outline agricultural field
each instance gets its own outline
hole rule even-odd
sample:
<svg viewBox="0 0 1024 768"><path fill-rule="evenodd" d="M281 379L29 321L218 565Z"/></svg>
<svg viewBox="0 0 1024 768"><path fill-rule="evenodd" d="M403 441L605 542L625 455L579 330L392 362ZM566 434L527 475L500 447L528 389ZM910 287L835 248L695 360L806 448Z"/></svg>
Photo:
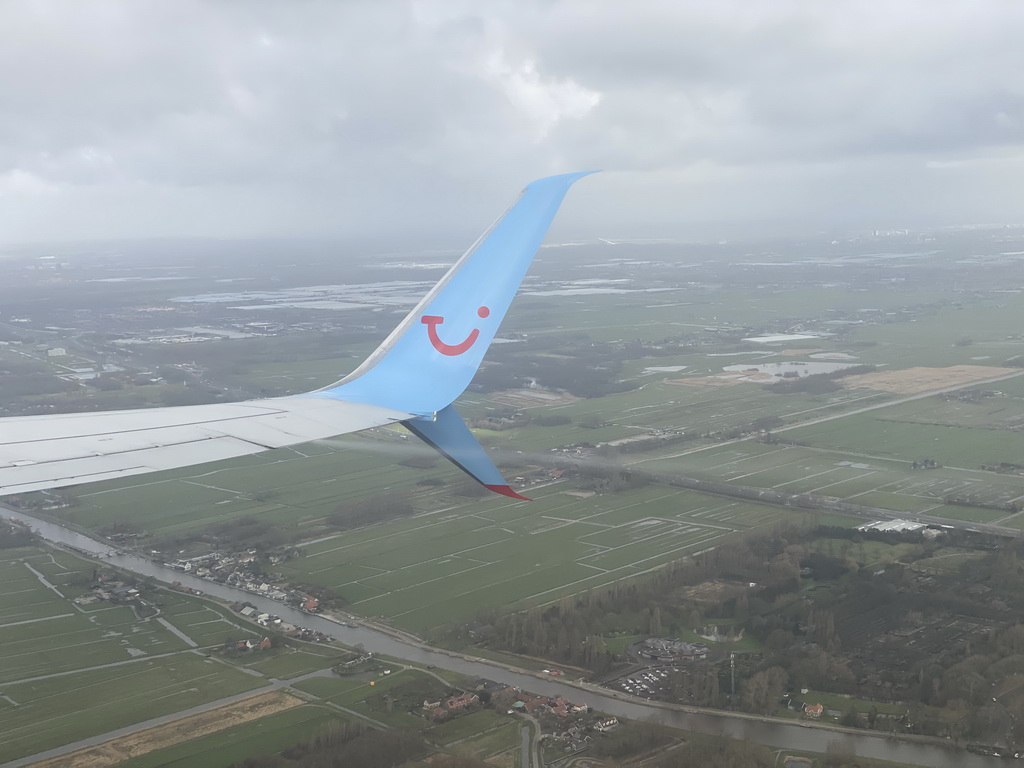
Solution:
<svg viewBox="0 0 1024 768"><path fill-rule="evenodd" d="M855 311L865 306L864 294L798 288L765 292L724 289L696 289L685 287L652 293L576 296L554 300L531 296L527 287L506 317L506 327L512 331L539 334L582 332L599 341L643 339L657 341L674 334L702 332L707 329L728 333L756 327L774 316L826 317L831 313ZM937 290L879 292L871 297L872 306L884 310L935 302L943 297ZM661 265L668 274L659 275L668 283L686 277L671 274L671 266Z"/></svg>
<svg viewBox="0 0 1024 768"><path fill-rule="evenodd" d="M534 417L565 416L569 423L476 432L482 443L501 450L508 477L528 477L531 503L458 495L461 473L394 429L211 465L72 490L74 506L51 514L86 529L144 531L173 543L184 534L218 536L253 520L280 532L281 543L305 542L298 556L269 567L286 581L325 585L344 598L352 611L421 633L492 610L517 610L637 576L665 563L793 516L844 527L862 522L653 485L594 495L583 478L531 479L531 463L563 446L608 443L664 429L688 439L648 452L602 450L623 466L794 493L814 493L899 512L1023 528L1024 479L1013 468L1024 454L1024 376L975 386L978 397L908 397L955 382L950 366L974 367L958 374L999 377L1007 360L1023 353L1024 298L974 267L953 267L964 253L903 243L906 254L872 254L844 266L841 258L890 245L826 242L749 251L746 245L649 250L632 246L544 252L502 328L502 336L540 341L494 347L488 361L519 372L569 363L631 383L630 391L590 398L583 392L468 392L457 406L470 419L519 409ZM338 660L333 649L290 647L236 659L204 658L203 652L254 633L229 610L181 594L158 592L159 615L122 606L74 604L93 579L93 565L66 553L30 548L0 552L0 715L4 732L0 761L144 719L287 681L322 700L136 758L129 766L224 764L287 747L340 717L339 706L381 723L420 729L425 724L387 696L412 700L445 684L422 671L397 669L389 676L341 678L321 672ZM169 296L209 289L192 277L174 286L119 284L116 308L100 300L101 285L85 284L100 311L53 302L79 315L37 321L70 334L38 337L76 350L51 360L37 338L0 351L0 365L47 377L110 360L167 377L157 384L113 374L109 390L65 379L47 390L27 385L0 408L110 408L304 391L338 380L372 349L404 312L394 305L355 313L285 311L273 317L279 335L177 345L141 340L128 354L101 339L135 334L135 304L180 309ZM825 394L768 392L769 374L747 374L761 363L829 361L879 366L876 372ZM486 713L436 727L430 738L482 759L518 745L518 726ZM385 492L408 496L416 515L340 533L327 518L341 506ZM901 557L907 545L822 540L823 551L848 555L871 567ZM779 420L775 435L795 445L725 440L760 419ZM917 564L931 574L954 573L978 554L950 549ZM230 326L264 316L224 306L212 308L202 322ZM558 290L592 272L616 293ZM818 336L779 344L743 342L744 337L805 331ZM887 279L919 264L921 279ZM92 705L83 715L73 706L85 699ZM192 305L180 317L208 311ZM530 663L485 650L514 664ZM758 650L749 636L739 648Z"/></svg>
<svg viewBox="0 0 1024 768"><path fill-rule="evenodd" d="M724 432L750 425L754 420L768 416L776 416L787 422L805 420L884 401L889 397L885 393L861 391L843 391L824 396L787 398L765 391L761 385L750 383L730 383L720 386L694 385L686 377L658 375L645 380L639 389L592 399L584 399L564 405L541 405L526 411L534 415L563 415L572 419L572 423L556 427L533 426L499 432L479 431L484 441L491 445L525 451L543 450L585 442L595 444L648 433L652 430L674 429L688 433ZM589 429L580 425L594 421L602 425Z"/></svg>
<svg viewBox="0 0 1024 768"><path fill-rule="evenodd" d="M1017 463L1024 454L1024 433L1016 431L890 420L881 415L873 413L856 415L824 424L806 427L788 432L787 437L815 447L842 449L910 462L930 458L944 465L963 468L978 469L984 464L996 465L1002 462Z"/></svg>
<svg viewBox="0 0 1024 768"><path fill-rule="evenodd" d="M382 617L406 629L419 632L496 606L523 607L557 601L560 597L640 574L684 555L705 549L724 536L768 525L793 512L762 505L723 499L683 490L649 487L615 495L586 498L562 492L570 489L558 484L536 489L534 502L510 503L495 499L343 534L303 547L303 556L278 565L285 578L324 584L345 597L354 613Z"/></svg>
<svg viewBox="0 0 1024 768"><path fill-rule="evenodd" d="M85 486L76 495L79 504L61 514L71 522L96 530L123 523L156 535L176 534L210 525L229 523L250 515L303 535L341 504L378 493L385 489L413 492L426 471L403 467L397 462L413 453L405 449L405 441L397 434L390 437L357 436L268 453L126 481ZM441 465L435 474L452 477L458 471Z"/></svg>
<svg viewBox="0 0 1024 768"><path fill-rule="evenodd" d="M235 670L228 666L192 653L186 653L169 658L151 659L118 667L92 670L27 682L4 684L4 739L0 751L0 759L9 760L163 715L170 714L201 704L267 685L265 680ZM89 702L88 708L83 708L82 702Z"/></svg>
<svg viewBox="0 0 1024 768"><path fill-rule="evenodd" d="M337 647L312 647L290 648L274 652L269 656L265 653L251 659L242 658L235 661L240 665L276 679L291 679L314 671L330 667L350 657L349 652L341 652Z"/></svg>
<svg viewBox="0 0 1024 768"><path fill-rule="evenodd" d="M0 682L7 682L119 663L142 657L159 656L183 650L190 647L159 621L139 621L129 607L108 605L80 607L70 600L62 582L89 576L92 566L68 554L27 548L16 550L0 550L0 604L3 608L3 618L0 622L0 642L5 650L0 662Z"/></svg>
<svg viewBox="0 0 1024 768"><path fill-rule="evenodd" d="M511 478L535 456L568 445L613 441L664 429L709 435L744 428L758 418L777 417L787 427L778 433L803 445L766 445L750 440L717 444L711 436L649 452L621 455L622 464L666 473L700 477L794 493L811 492L914 515L928 514L969 521L1024 525L1001 507L1024 497L1024 479L981 471L983 461L1011 461L1024 447L1013 426L1024 417L1024 403L1013 379L998 383L1002 395L971 403L930 397L899 403L900 394L853 386L823 395L778 395L755 382L717 379L724 366L768 360L811 361L817 354L893 368L910 365L999 365L994 354L977 355L980 344L1001 355L1017 343L986 324L1017 315L983 303L968 309L934 305L923 313L928 322L890 322L860 327L798 347L738 347L735 338L771 314L798 307L805 314L854 311L864 302L858 294L790 290L755 295L715 290L681 302L682 292L581 297L553 303L525 296L510 329L535 334L556 328L561 335L585 332L598 341L664 338L666 332L723 333L730 341L695 346L677 355L625 361L624 372L640 385L631 391L589 399L567 397L524 406L528 414L568 416L569 424L477 432L484 444L505 450ZM320 584L343 596L351 610L416 632L469 617L486 608L535 606L640 573L734 535L798 513L675 489L646 487L608 495L577 494L573 480L526 489L532 504L462 498L422 482L456 483L460 474L443 461L417 469L399 464L409 457L427 455L395 431L390 430L144 478L85 487L76 493L78 504L61 515L92 530L127 524L158 536L172 536L253 518L275 527L286 541L310 541L299 556L276 566L283 580ZM324 520L341 505L385 491L407 494L419 515L338 534ZM319 386L339 376L319 357L295 363L273 362L250 367L247 376L289 377ZM507 395L467 393L458 405L470 417L507 407ZM927 292L879 295L876 313L935 301L937 295ZM979 330L967 345L938 334L960 327ZM936 459L944 467L914 470L913 461ZM800 428L800 422L838 415L842 417ZM916 357L901 351L913 343L925 350ZM864 413L841 414L889 403Z"/></svg>
<svg viewBox="0 0 1024 768"><path fill-rule="evenodd" d="M390 674L372 673L343 678L329 677L316 677L298 682L294 687L349 712L389 726L417 730L427 728L431 723L420 716L423 699L443 696L451 687L424 670L400 669Z"/></svg>
<svg viewBox="0 0 1024 768"><path fill-rule="evenodd" d="M520 730L524 723L518 718L511 719L492 710L482 710L434 727L430 732L430 739L452 753L485 760L496 754L517 748L520 743Z"/></svg>
<svg viewBox="0 0 1024 768"><path fill-rule="evenodd" d="M313 739L331 724L343 719L340 714L319 705L311 704L292 709L165 748L118 764L122 768L193 768L197 765L226 766L239 763L249 757L259 757L280 752L298 743Z"/></svg>
<svg viewBox="0 0 1024 768"><path fill-rule="evenodd" d="M161 617L173 624L176 629L187 637L200 648L219 647L223 645L227 637L239 640L259 637L258 628L247 622L243 622L226 607L173 592L161 591L156 598L161 612Z"/></svg>
<svg viewBox="0 0 1024 768"><path fill-rule="evenodd" d="M160 613L140 619L129 606L104 603L81 606L68 599L82 591L81 587L68 587L65 583L91 579L95 566L69 553L33 548L0 551L0 571L3 587L0 600L4 612L0 633L5 652L0 664L0 681L24 679L42 673L64 672L126 661L143 657L169 654L194 647L220 646L228 634L241 638L256 636L250 627L240 625L227 609L171 592L159 592L154 595Z"/></svg>
<svg viewBox="0 0 1024 768"><path fill-rule="evenodd" d="M944 466L932 469L913 468L913 461L925 458L896 458L882 445L863 444L859 452L848 447L805 446L777 444L768 445L748 440L685 453L675 457L630 458L630 462L643 469L720 480L748 486L768 488L790 493L812 493L844 499L863 505L978 522L1012 524L1013 513L999 507L1024 499L1024 477L983 471L979 468ZM950 505L944 502L948 495L971 501L973 506ZM837 442L846 443L844 432L836 430ZM788 438L805 430L792 430L784 433ZM848 419L841 419L829 424L839 425Z"/></svg>
<svg viewBox="0 0 1024 768"><path fill-rule="evenodd" d="M295 687L327 700L319 705L304 704L284 695L288 707L261 705L259 696L227 705L241 713L229 728L212 724L199 730L200 738L178 722L149 726L154 730L121 736L99 750L132 757L129 766L194 765L201 754L203 765L225 765L252 756L278 751L317 734L330 723L346 717L338 706L380 723L419 730L429 723L408 713L413 698L418 704L427 693L442 694L451 687L434 675L419 670L397 669L389 676L340 678L324 672L341 658L338 648L296 644L255 655L223 659L217 652L228 637L235 639L258 636L226 607L179 593L145 588L148 605L140 604L138 614L127 605L78 605L71 596L85 593L97 566L66 552L34 547L0 550L0 603L4 617L0 632L4 653L0 666L0 716L4 724L0 763L252 691L268 688L273 680L296 679ZM471 749L481 753L508 748L484 732ZM150 733L164 747L140 756L136 743ZM266 696L281 699L284 691L270 691ZM194 716L210 718L219 709ZM388 696L402 703L392 709ZM473 726L469 737L481 732Z"/></svg>
<svg viewBox="0 0 1024 768"><path fill-rule="evenodd" d="M850 334L850 341L875 343L870 349L871 361L897 368L916 366L983 365L1000 366L1006 359L1023 353L1024 345L1019 335L1024 323L1024 300L1021 295L1003 295L996 301L983 301L966 305L950 305L932 309L914 322L887 323L855 329Z"/></svg>
<svg viewBox="0 0 1024 768"><path fill-rule="evenodd" d="M265 681L191 652L193 645L219 647L227 634L239 638L256 636L252 631L233 622L228 611L180 594L158 593L161 613L140 619L129 606L104 603L81 606L72 601L93 578L94 565L68 553L42 548L0 549L0 643L4 650L0 663L0 711L4 724L4 738L0 746L0 762L265 685ZM90 709L82 711L81 701L90 701Z"/></svg>

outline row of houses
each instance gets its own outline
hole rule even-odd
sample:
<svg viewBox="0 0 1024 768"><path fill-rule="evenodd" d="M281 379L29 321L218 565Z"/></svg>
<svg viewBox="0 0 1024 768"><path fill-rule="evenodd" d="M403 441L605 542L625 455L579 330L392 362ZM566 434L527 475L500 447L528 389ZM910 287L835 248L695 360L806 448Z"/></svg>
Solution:
<svg viewBox="0 0 1024 768"><path fill-rule="evenodd" d="M285 621L278 616L262 610L250 603L235 603L230 608L246 618L256 621L259 625L276 630L291 638L312 642L330 642L334 638L319 631L295 625Z"/></svg>
<svg viewBox="0 0 1024 768"><path fill-rule="evenodd" d="M262 571L258 563L259 553L255 550L251 549L244 552L229 554L217 552L209 553L189 558L181 558L167 563L168 567L205 579L226 584L275 601L293 605L302 610L313 613L319 613L322 609L321 601L315 596L299 590L283 588L266 580L266 576ZM269 555L270 563L280 562L284 555Z"/></svg>
<svg viewBox="0 0 1024 768"><path fill-rule="evenodd" d="M587 705L574 704L563 697L540 697L520 692L510 711L519 711L535 716L550 714L564 719L572 715L586 714L589 710Z"/></svg>

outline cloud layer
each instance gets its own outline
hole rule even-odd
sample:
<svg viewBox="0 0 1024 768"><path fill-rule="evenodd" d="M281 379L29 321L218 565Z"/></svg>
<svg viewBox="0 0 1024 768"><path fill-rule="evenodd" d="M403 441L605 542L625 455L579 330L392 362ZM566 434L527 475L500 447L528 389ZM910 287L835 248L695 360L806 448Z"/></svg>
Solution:
<svg viewBox="0 0 1024 768"><path fill-rule="evenodd" d="M797 2L785 0L720 2L551 0L394 2L382 0L223 3L177 0L173 3L17 1L5 5L0 40L0 241L171 236L371 236L384 230L435 239L482 229L527 180L551 173L592 168L609 170L576 189L555 234L567 237L717 237L766 231L1024 221L1024 5L1014 1Z"/></svg>

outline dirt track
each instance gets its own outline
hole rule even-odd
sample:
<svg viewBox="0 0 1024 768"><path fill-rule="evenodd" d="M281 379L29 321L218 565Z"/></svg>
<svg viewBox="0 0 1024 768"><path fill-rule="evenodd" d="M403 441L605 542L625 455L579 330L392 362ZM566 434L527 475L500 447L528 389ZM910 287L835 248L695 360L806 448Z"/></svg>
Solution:
<svg viewBox="0 0 1024 768"><path fill-rule="evenodd" d="M138 756L274 714L304 704L301 699L282 692L270 692L253 696L229 705L180 719L167 724L114 739L103 744L35 763L33 768L106 768Z"/></svg>

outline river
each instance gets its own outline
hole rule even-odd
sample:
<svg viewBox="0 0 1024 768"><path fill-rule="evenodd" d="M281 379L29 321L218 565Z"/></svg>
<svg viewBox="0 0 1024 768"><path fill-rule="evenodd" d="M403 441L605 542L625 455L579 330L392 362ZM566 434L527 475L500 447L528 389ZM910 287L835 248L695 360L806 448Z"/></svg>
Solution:
<svg viewBox="0 0 1024 768"><path fill-rule="evenodd" d="M361 627L349 627L233 587L197 578L133 555L120 554L108 544L22 512L0 507L0 516L24 520L41 538L93 555L114 566L169 584L174 581L231 602L248 601L290 623L311 628L332 636L349 646L362 645L366 650L423 665L432 665L470 676L492 679L546 696L563 696L569 700L618 717L655 721L675 728L753 741L774 748L824 753L832 743L838 743L844 750L866 757L937 768L992 768L1000 759L975 755L958 748L910 739L898 739L875 733L842 732L727 713L685 711L681 708L645 701L590 685L579 685L548 678L510 671L497 663L454 655Z"/></svg>

